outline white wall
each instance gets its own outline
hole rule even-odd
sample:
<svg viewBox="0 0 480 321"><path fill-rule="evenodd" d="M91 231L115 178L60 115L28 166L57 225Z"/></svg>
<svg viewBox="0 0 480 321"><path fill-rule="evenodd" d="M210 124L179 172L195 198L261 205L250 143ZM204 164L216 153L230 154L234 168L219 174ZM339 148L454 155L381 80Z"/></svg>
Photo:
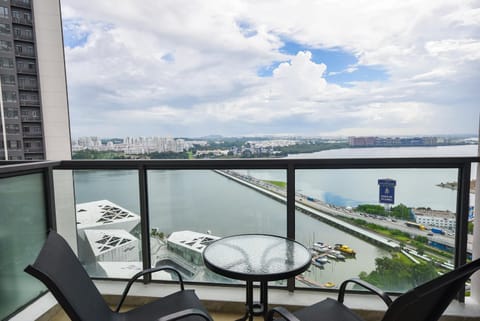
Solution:
<svg viewBox="0 0 480 321"><path fill-rule="evenodd" d="M46 157L47 160L64 160L71 159L71 148L68 103L66 78L61 15L60 4L60 0L34 0L33 7L39 75L40 94L42 103L42 113L45 139Z"/></svg>
<svg viewBox="0 0 480 321"><path fill-rule="evenodd" d="M33 8L39 78L40 96L42 104L42 112L45 147L45 159L50 160L71 160L71 143L66 76L60 1L56 0L33 0ZM77 249L73 180L71 171L56 171L54 175L57 231L65 237L74 250Z"/></svg>

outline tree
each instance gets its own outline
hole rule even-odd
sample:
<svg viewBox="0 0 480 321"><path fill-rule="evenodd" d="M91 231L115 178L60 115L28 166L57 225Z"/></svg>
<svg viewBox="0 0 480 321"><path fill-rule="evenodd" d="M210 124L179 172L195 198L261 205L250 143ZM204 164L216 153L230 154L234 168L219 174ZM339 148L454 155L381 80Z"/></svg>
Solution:
<svg viewBox="0 0 480 321"><path fill-rule="evenodd" d="M406 262L398 257L390 258L384 257L375 259L376 269L368 274L365 272L360 273L359 277L387 291L396 291L403 292L417 286L434 278L437 274L435 267L432 262L415 264Z"/></svg>

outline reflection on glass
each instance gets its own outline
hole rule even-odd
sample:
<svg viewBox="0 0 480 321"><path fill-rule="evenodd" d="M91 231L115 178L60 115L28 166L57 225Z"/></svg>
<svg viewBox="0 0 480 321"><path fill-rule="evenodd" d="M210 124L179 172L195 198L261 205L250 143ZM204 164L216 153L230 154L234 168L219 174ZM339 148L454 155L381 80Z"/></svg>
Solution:
<svg viewBox="0 0 480 321"><path fill-rule="evenodd" d="M76 209L76 217L78 237L78 251L79 257L90 275L96 277L121 278L128 278L142 270L139 204L138 171L120 170L76 170L74 174Z"/></svg>
<svg viewBox="0 0 480 321"><path fill-rule="evenodd" d="M46 216L42 173L0 179L0 203L2 208L1 212L0 237L1 256L0 261L0 320L4 318L42 293L46 291L43 285L35 279L23 272L24 268L36 257L47 235Z"/></svg>

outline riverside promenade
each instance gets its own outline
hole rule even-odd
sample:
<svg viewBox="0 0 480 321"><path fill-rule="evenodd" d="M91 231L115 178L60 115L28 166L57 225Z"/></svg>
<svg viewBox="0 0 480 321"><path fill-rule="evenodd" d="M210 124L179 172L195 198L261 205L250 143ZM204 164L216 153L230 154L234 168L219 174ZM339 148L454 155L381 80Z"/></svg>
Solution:
<svg viewBox="0 0 480 321"><path fill-rule="evenodd" d="M339 229L346 231L370 242L390 249L399 249L400 245L395 241L359 227L338 218L335 216L345 216L345 212L328 206L319 202L308 200L306 196L297 193L295 197L295 208L303 213L320 220ZM237 182L257 191L280 202L286 203L286 190L250 176L240 174L234 171L224 170L215 170L215 172Z"/></svg>

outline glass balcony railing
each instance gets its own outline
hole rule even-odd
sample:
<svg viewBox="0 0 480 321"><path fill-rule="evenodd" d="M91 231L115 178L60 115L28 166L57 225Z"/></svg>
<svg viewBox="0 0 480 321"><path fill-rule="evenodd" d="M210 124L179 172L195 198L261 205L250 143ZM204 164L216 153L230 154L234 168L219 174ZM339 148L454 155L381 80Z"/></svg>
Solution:
<svg viewBox="0 0 480 321"><path fill-rule="evenodd" d="M0 202L2 208L1 212L0 237L1 256L0 265L0 295L2 299L0 303L0 319L4 319L19 308L35 298L46 290L42 284L22 272L26 265L31 263L32 258L36 256L46 238L47 226L43 175L39 173L25 175L19 174L13 177L0 178Z"/></svg>
<svg viewBox="0 0 480 321"><path fill-rule="evenodd" d="M32 167L46 175L47 188L45 202L57 211L56 218L64 220L70 214L70 228L77 233L79 257L92 277L104 279L125 279L144 268L166 263L176 266L188 282L211 285L239 283L210 272L204 267L201 257L201 249L215 238L242 233L260 233L280 235L295 239L311 249L314 260L309 270L291 282L274 282L269 285L291 290L298 288L312 290L335 289L343 279L360 276L393 293L401 293L467 261L473 251L468 229L470 195L469 186L472 166L479 162L479 157L460 158L317 159L208 160L110 161L62 161L19 165L16 171L3 169L10 176L20 175L20 169ZM396 180L395 191L389 190L393 204L379 204L380 179ZM69 186L74 193L74 204L66 206L58 195ZM52 185L54 175L70 176L70 183ZM440 227L431 222L437 215L444 218ZM163 280L160 273L152 281ZM45 221L45 211L38 214ZM463 300L465 292L458 299Z"/></svg>

